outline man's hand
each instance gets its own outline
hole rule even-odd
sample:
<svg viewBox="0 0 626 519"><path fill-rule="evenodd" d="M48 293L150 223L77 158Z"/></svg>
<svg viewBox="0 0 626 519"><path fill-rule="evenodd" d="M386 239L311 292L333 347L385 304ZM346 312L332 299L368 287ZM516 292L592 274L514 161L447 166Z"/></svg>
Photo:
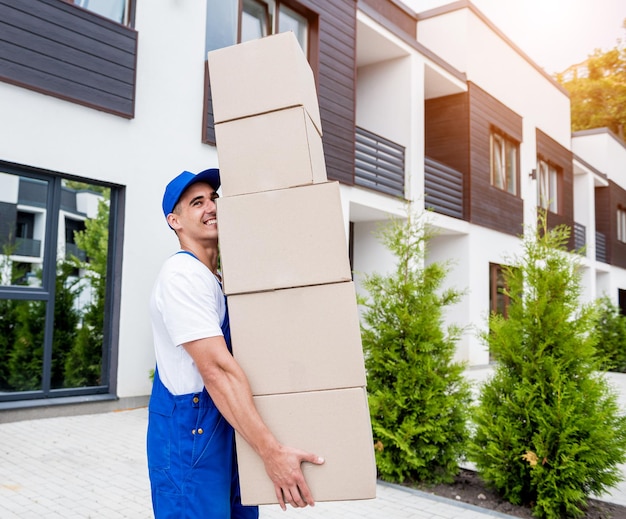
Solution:
<svg viewBox="0 0 626 519"><path fill-rule="evenodd" d="M285 511L287 503L296 508L311 506L315 504L312 494L305 480L301 467L302 461L320 465L324 463L324 459L316 455L279 444L274 451L264 458L266 472L274 484L277 499L283 511Z"/></svg>

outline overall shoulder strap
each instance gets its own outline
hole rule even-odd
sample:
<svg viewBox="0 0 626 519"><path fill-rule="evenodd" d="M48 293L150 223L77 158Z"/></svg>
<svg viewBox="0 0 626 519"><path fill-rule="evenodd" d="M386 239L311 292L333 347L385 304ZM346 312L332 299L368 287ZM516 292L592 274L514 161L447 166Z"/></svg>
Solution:
<svg viewBox="0 0 626 519"><path fill-rule="evenodd" d="M187 254L191 256L196 259L198 259L192 252L184 250L181 250L176 253L177 254Z"/></svg>

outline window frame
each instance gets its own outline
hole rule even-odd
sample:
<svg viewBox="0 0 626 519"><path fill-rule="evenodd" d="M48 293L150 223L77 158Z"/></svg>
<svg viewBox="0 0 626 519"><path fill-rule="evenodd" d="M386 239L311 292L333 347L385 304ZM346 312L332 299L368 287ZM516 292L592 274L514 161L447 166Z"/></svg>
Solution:
<svg viewBox="0 0 626 519"><path fill-rule="evenodd" d="M245 2L256 4L264 13L265 30L262 37L280 33L281 13L283 7L299 16L306 21L306 40L303 47L304 54L309 58L309 52L311 36L312 16L303 7L296 3L290 1L280 0L239 0L238 13L237 43L241 43L248 40L242 40L242 32L244 9ZM296 33L296 37L302 46L302 42Z"/></svg>
<svg viewBox="0 0 626 519"><path fill-rule="evenodd" d="M137 0L124 0L124 8L123 19L121 22L115 19L110 18L99 13L93 10L88 7L84 7L78 4L76 0L62 0L65 2L71 4L76 7L84 10L101 17L119 24L130 28L134 28L135 22L136 4Z"/></svg>
<svg viewBox="0 0 626 519"><path fill-rule="evenodd" d="M626 243L626 207L618 206L616 213L616 235L617 241L622 243Z"/></svg>
<svg viewBox="0 0 626 519"><path fill-rule="evenodd" d="M563 202L562 199L562 171L555 165L551 162L539 156L537 162L537 206L555 214L561 214ZM545 200L544 192L547 187L549 197Z"/></svg>
<svg viewBox="0 0 626 519"><path fill-rule="evenodd" d="M46 201L44 210L47 214L43 236L46 244L42 252L42 281L40 286L18 285L0 285L0 300L43 301L46 307L43 351L41 388L37 390L17 390L0 394L0 410L23 407L44 400L47 405L114 399L117 388L117 371L120 312L119 295L121 291L122 251L123 242L125 186L79 177L66 175L56 172L0 161L0 171L12 175L46 181L47 185ZM101 384L96 386L53 388L51 384L51 367L53 351L54 313L58 254L59 224L64 213L61 196L64 180L77 181L110 188L109 213L109 241L107 259L107 278L105 301L101 373Z"/></svg>
<svg viewBox="0 0 626 519"><path fill-rule="evenodd" d="M493 126L490 130L489 141L489 155L490 183L493 187L517 197L519 194L519 142ZM500 168L504 170L504 176L501 171L496 171L497 157L501 164ZM514 151L514 157L511 162L509 152ZM512 175L509 173L513 169Z"/></svg>

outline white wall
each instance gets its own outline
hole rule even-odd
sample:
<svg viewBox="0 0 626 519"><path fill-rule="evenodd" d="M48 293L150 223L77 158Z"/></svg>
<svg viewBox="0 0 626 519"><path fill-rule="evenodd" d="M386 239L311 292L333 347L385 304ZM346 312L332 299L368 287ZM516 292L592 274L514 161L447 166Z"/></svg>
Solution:
<svg viewBox="0 0 626 519"><path fill-rule="evenodd" d="M381 62L359 68L357 78L356 104L357 108L356 117L357 125L382 136L406 147L410 145L411 112L410 95L411 88L410 65L410 58L406 57ZM394 117L389 116L394 113Z"/></svg>
<svg viewBox="0 0 626 519"><path fill-rule="evenodd" d="M586 132L578 132L573 135L572 140L572 149L574 153L604 174L611 180L616 183L622 188L626 189L626 145L621 141L607 129L599 129Z"/></svg>

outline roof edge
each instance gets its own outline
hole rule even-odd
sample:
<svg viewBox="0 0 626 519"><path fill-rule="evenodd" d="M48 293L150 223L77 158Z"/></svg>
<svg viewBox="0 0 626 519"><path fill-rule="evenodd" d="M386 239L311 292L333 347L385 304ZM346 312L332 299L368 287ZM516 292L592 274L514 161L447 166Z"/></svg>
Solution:
<svg viewBox="0 0 626 519"><path fill-rule="evenodd" d="M481 11L469 0L458 0L417 14L418 26L419 33L419 21L439 16L463 9L467 8L472 12L511 47L516 52L533 67L569 98L570 96L569 92L549 74L534 61L500 29Z"/></svg>
<svg viewBox="0 0 626 519"><path fill-rule="evenodd" d="M602 127L577 131L572 133L572 137L581 137L591 135L607 134L615 140L619 144L626 150L626 143L616 134L608 127Z"/></svg>

